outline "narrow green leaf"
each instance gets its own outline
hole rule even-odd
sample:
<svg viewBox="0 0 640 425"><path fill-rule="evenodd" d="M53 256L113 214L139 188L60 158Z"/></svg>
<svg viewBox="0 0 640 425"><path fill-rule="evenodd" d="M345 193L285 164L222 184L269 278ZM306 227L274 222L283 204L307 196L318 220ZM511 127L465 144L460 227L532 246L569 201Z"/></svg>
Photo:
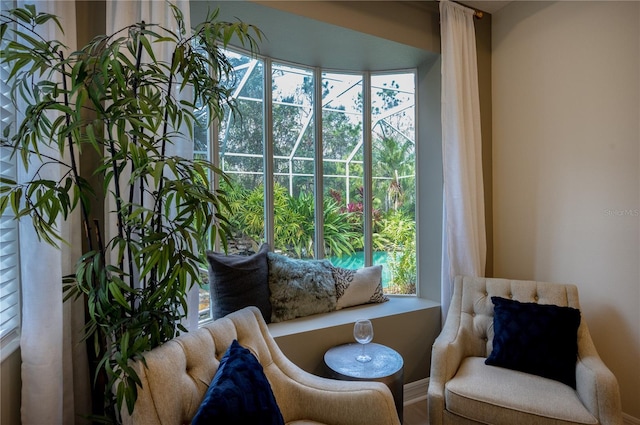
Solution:
<svg viewBox="0 0 640 425"><path fill-rule="evenodd" d="M155 56L155 54L147 37L143 35L139 36L139 40L147 53L150 57L153 63L157 62L157 60Z"/></svg>
<svg viewBox="0 0 640 425"><path fill-rule="evenodd" d="M17 9L12 9L10 12L19 20L26 23L31 23L32 14L27 10L23 9L15 8Z"/></svg>

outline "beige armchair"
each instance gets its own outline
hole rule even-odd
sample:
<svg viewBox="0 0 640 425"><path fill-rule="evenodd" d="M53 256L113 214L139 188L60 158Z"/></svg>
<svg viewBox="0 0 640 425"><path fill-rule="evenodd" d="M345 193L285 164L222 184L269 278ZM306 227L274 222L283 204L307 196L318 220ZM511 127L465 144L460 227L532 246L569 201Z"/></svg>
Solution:
<svg viewBox="0 0 640 425"><path fill-rule="evenodd" d="M583 424L622 424L621 408L618 384L615 377L599 358L583 316L578 329L578 357L576 365L576 389L555 380L500 367L485 365L485 358L492 352L494 309L491 296L509 298L522 302L530 302L579 308L577 288L573 285L485 278L457 277L450 307L443 330L434 343L428 392L429 425L454 424L502 424L506 425Z"/></svg>
<svg viewBox="0 0 640 425"><path fill-rule="evenodd" d="M190 423L197 410L218 367L220 360L234 339L247 348L257 357L272 388L278 405L287 424L374 425L400 425L393 397L387 386L378 382L339 381L318 377L302 370L285 357L270 334L259 310L254 307L247 307L217 320L195 331L180 336L152 350L145 355L147 368L140 362L133 364L142 381L142 388L138 388L138 398L131 416L123 406L122 418L124 424L152 425L156 424L175 425Z"/></svg>

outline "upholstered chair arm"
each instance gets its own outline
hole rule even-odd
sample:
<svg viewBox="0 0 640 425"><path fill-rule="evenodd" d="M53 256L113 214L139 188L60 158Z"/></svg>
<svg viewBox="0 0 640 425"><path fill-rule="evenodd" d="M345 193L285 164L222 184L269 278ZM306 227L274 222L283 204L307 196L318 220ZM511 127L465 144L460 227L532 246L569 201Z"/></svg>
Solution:
<svg viewBox="0 0 640 425"><path fill-rule="evenodd" d="M287 358L273 358L278 364L269 365L267 373L279 407L286 423L297 421L313 421L321 423L336 425L400 425L393 398L389 388L380 382L342 381L319 377L306 372L293 364Z"/></svg>
<svg viewBox="0 0 640 425"><path fill-rule="evenodd" d="M286 423L297 421L310 421L334 425L400 425L392 393L387 386L379 382L355 381L343 381L319 377L303 370L286 357L270 334L264 321L259 321L259 325L272 359L263 362L264 371L268 378L277 402Z"/></svg>
<svg viewBox="0 0 640 425"><path fill-rule="evenodd" d="M453 377L457 371L464 357L465 352L464 347L464 336L465 332L461 329L460 312L460 304L452 302L450 309L444 328L440 334L436 339L432 348L431 370L429 379L428 396L429 403L428 408L430 425L441 425L443 422L444 404L444 389L445 383ZM451 311L451 309L456 309L459 311Z"/></svg>
<svg viewBox="0 0 640 425"><path fill-rule="evenodd" d="M597 352L587 329L586 323L581 323L578 339L578 360L576 368L576 388L580 399L587 408L599 421L603 425L621 425L623 421L621 414L621 402L618 383L614 375L606 366L599 356Z"/></svg>

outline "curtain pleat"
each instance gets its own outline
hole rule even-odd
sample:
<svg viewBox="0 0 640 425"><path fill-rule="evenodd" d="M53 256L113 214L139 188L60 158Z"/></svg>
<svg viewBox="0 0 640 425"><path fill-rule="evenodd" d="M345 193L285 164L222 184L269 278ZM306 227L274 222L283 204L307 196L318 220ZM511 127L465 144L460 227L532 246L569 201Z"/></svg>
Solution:
<svg viewBox="0 0 640 425"><path fill-rule="evenodd" d="M81 340L81 332L84 322L84 309L82 300L63 302L62 276L73 272L75 262L81 253L80 219L78 214L73 214L65 221L59 220L57 226L64 240L68 242L59 249L39 240L34 231L30 220L21 220L19 226L21 262L22 319L21 330L22 384L21 421L23 425L60 424L81 424L90 422L83 419L90 411L90 384L87 359L86 345ZM58 39L68 47L67 54L76 49L75 14L75 1L19 1L17 5L35 4L38 11L52 13L58 16L64 28L64 34L53 24L47 26L41 35L46 39ZM58 180L67 170L50 162L38 172L43 177ZM29 181L39 164L31 164L28 172L21 167L19 174L20 181ZM45 150L41 152L55 158L62 158L56 149ZM18 114L25 109L27 105L18 105Z"/></svg>
<svg viewBox="0 0 640 425"><path fill-rule="evenodd" d="M444 220L441 298L443 321L448 311L454 278L457 275L485 276L486 240L482 164L480 114L475 33L472 10L447 0L441 0L440 5L442 52L442 127L444 194Z"/></svg>

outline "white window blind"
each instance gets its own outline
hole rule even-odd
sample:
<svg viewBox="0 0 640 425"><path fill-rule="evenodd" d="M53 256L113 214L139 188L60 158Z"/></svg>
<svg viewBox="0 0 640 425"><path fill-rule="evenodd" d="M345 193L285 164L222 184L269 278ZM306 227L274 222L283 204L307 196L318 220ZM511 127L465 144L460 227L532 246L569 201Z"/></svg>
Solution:
<svg viewBox="0 0 640 425"><path fill-rule="evenodd" d="M20 314L20 287L18 225L9 207L0 218L0 352L2 360L16 349L19 344ZM3 63L0 67L0 138L5 130L15 119L15 109L10 99L7 81L10 67ZM0 146L0 177L16 180L17 177L16 158L11 156L11 149ZM0 4L3 11L15 6L14 2L3 0ZM0 45L0 49L5 51L8 40L5 36ZM8 31L5 35L9 35Z"/></svg>

